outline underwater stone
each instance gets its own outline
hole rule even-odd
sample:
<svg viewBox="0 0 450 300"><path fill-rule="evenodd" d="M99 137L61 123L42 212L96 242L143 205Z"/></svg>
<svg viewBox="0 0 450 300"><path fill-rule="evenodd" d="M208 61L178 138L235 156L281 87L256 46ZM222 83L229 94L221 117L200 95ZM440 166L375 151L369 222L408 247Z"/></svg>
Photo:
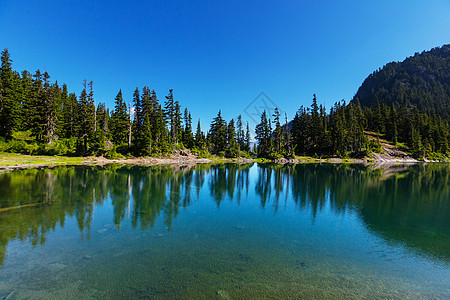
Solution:
<svg viewBox="0 0 450 300"><path fill-rule="evenodd" d="M245 254L240 253L239 255L239 259L245 262L250 262L252 260L250 256Z"/></svg>
<svg viewBox="0 0 450 300"><path fill-rule="evenodd" d="M297 268L306 268L307 266L307 264L305 262L298 260L297 259L296 264Z"/></svg>

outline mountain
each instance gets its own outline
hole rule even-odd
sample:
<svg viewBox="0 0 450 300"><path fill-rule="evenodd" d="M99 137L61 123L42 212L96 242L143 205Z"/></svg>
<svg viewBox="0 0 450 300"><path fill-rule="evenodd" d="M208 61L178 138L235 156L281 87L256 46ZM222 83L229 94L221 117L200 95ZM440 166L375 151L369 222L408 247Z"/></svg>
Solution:
<svg viewBox="0 0 450 300"><path fill-rule="evenodd" d="M389 63L379 70L374 72L366 78L353 99L354 103L358 99L362 106L369 107L373 107L377 102L384 103L388 105L415 105L423 112L428 111L432 113L436 113L446 120L450 120L450 43L421 53L416 53L414 56L406 58L403 62L393 62Z"/></svg>

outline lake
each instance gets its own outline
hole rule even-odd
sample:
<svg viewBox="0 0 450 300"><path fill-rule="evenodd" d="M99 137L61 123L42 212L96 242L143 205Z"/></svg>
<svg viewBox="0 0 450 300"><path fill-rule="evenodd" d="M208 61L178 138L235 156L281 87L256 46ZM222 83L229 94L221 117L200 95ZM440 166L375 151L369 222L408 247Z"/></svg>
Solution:
<svg viewBox="0 0 450 300"><path fill-rule="evenodd" d="M450 166L446 164L423 164L377 168L356 165L304 164L300 165L244 164L224 164L220 165L134 167L115 165L96 167L77 166L23 170L0 174L0 299L159 298L215 298L219 299L252 298L427 298L450 299Z"/></svg>

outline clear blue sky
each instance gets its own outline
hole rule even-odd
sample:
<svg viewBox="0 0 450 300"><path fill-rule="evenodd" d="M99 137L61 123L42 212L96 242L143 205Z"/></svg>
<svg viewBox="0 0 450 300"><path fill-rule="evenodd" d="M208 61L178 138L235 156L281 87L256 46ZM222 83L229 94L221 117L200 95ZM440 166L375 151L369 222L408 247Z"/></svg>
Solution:
<svg viewBox="0 0 450 300"><path fill-rule="evenodd" d="M300 105L310 105L313 93L317 93L318 101L329 107L337 100L350 100L366 76L388 62L401 60L417 52L450 43L450 0L418 1L171 1L37 1L1 0L0 5L0 48L9 48L12 55L14 68L19 71L25 69L33 73L37 69L47 69L53 82L67 83L70 91L80 94L84 78L94 81L95 99L113 107L113 99L121 87L127 101L131 101L133 89L147 85L156 91L161 101L172 87L176 98L193 112L194 121L201 117L205 130L220 108L227 120L237 116L263 90L291 119Z"/></svg>

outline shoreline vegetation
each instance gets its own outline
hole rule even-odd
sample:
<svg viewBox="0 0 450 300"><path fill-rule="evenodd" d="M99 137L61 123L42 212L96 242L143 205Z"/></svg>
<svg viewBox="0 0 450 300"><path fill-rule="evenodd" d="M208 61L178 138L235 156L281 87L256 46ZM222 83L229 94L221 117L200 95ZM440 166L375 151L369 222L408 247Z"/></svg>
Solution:
<svg viewBox="0 0 450 300"><path fill-rule="evenodd" d="M153 90L146 86L142 88L137 87L130 99L119 90L114 101L114 109L107 108L104 102L95 104L93 82L83 81L83 88L79 96L69 92L66 84L50 83L50 74L37 70L34 75L25 70L20 73L13 69L9 52L6 48L1 54L0 83L0 153L17 153L31 155L23 161L16 156L16 162L0 161L3 169L12 168L16 164L22 166L70 164L98 164L115 163L138 164L185 164L215 162L230 162L269 161L277 163L325 162L336 163L346 162L357 163L406 163L422 161L448 161L450 156L450 121L429 110L422 110L411 102L405 101L388 105L378 97L370 107L361 105L357 96L347 104L344 100L336 102L330 109L319 104L315 94L309 107L300 106L290 122L286 113L282 114L278 107L269 107L260 112L260 122L256 124L253 142L249 124L240 115L228 121L223 118L221 109L211 122L208 131L203 131L199 119L195 128L190 110L179 103L172 90L161 100ZM414 98L418 95L413 93L404 97Z"/></svg>
<svg viewBox="0 0 450 300"><path fill-rule="evenodd" d="M362 159L332 157L326 158L316 158L308 156L299 156L289 159L284 158L272 160L260 158L228 158L220 157L200 158L193 155L181 156L183 155L174 155L163 157L132 157L126 158L110 159L103 157L79 157L57 156L33 155L0 152L0 172L7 172L17 170L35 168L65 166L83 165L90 166L102 166L112 164L149 166L158 165L172 165L181 166L201 164L211 164L234 163L240 164L255 163L272 163L281 165L288 164L320 164L324 163L335 164L360 164L378 168L389 167L393 165L413 164L418 163L437 162L439 161L421 160L417 160L412 158L396 157L385 154L377 154L373 153L369 156ZM449 163L449 160L440 162Z"/></svg>

